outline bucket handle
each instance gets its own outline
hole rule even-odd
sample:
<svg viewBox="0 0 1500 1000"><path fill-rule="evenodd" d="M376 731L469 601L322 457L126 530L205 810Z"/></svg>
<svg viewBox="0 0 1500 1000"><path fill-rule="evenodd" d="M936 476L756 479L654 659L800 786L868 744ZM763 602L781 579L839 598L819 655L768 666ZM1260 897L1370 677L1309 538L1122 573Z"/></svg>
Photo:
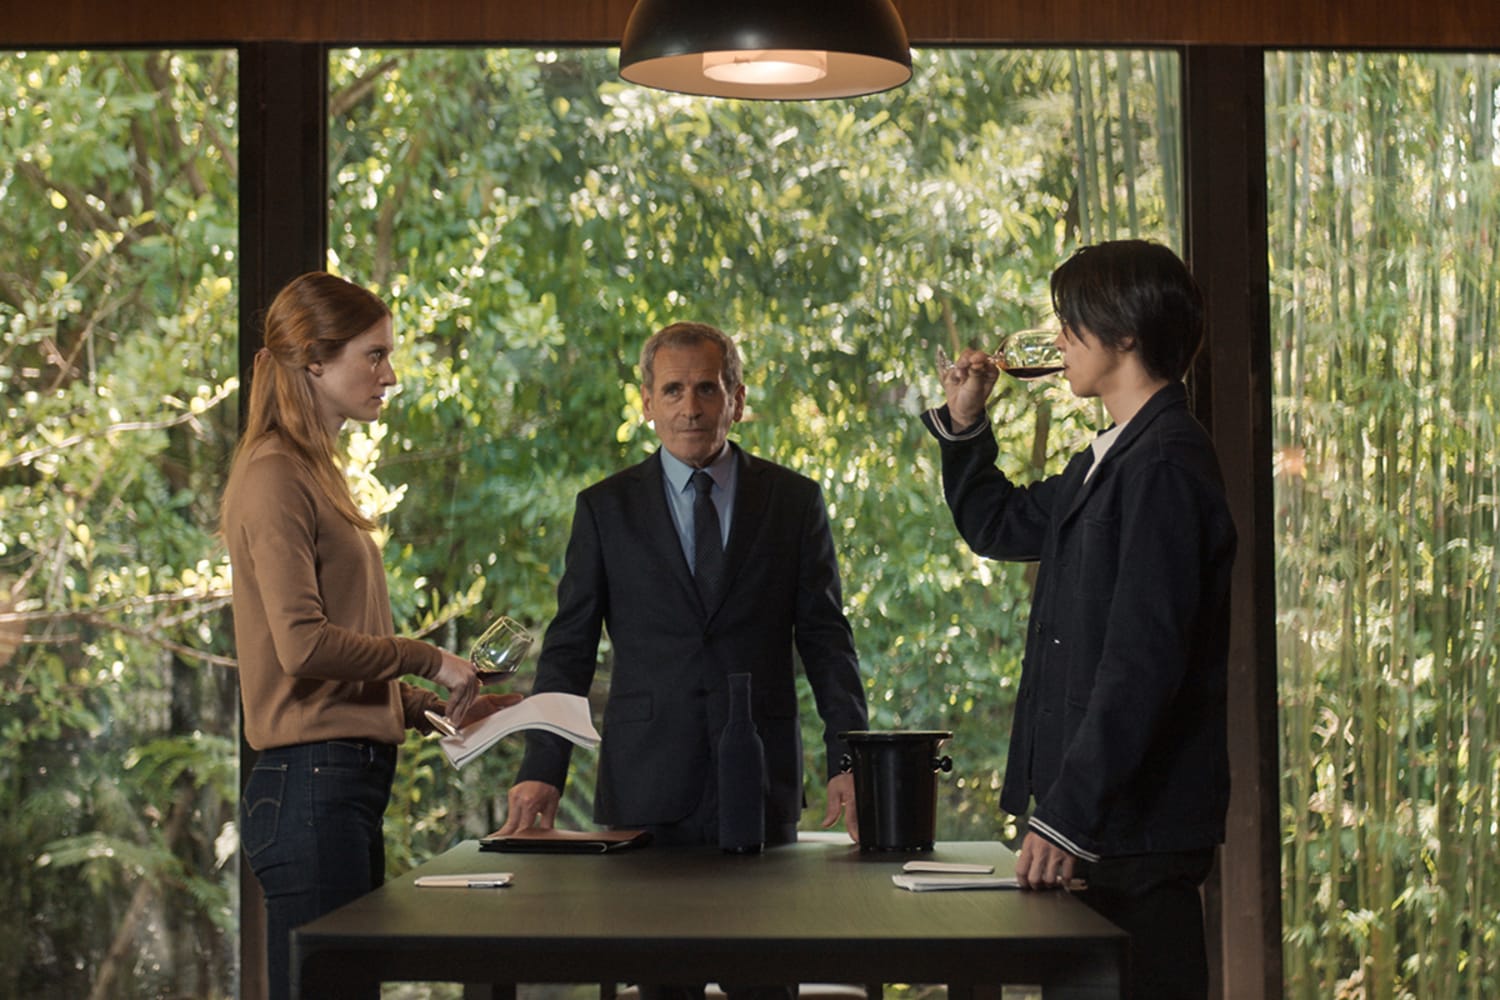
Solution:
<svg viewBox="0 0 1500 1000"><path fill-rule="evenodd" d="M946 773L952 772L952 758L946 754L942 756L934 758L932 764L934 772L940 771ZM843 753L840 759L840 773L849 772L853 767L853 761L850 753Z"/></svg>

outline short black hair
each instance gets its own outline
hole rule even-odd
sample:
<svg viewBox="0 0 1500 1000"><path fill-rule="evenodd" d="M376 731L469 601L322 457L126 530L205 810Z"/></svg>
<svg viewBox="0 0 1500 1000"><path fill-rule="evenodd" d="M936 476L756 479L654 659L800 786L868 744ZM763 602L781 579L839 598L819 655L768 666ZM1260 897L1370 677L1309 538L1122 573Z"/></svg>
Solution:
<svg viewBox="0 0 1500 1000"><path fill-rule="evenodd" d="M1188 370L1203 340L1204 314L1202 294L1185 263L1169 248L1150 241L1133 239L1105 242L1081 248L1055 269L1051 277L1051 298L1056 317L1075 334L1084 329L1112 350L1136 349L1147 372L1160 378L1180 381Z"/></svg>

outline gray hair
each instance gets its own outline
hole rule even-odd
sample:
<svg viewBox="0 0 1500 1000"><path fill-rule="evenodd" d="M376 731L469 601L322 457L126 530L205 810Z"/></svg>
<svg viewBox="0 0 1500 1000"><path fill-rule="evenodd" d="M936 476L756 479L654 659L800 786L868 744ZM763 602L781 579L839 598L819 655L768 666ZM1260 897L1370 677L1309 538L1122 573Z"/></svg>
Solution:
<svg viewBox="0 0 1500 1000"><path fill-rule="evenodd" d="M725 389L731 393L743 382L742 362L734 341L721 330L708 324L693 322L677 322L663 328L651 336L643 346L640 362L643 385L654 389L654 362L657 351L662 347L690 347L712 342L720 348L723 360L721 376Z"/></svg>

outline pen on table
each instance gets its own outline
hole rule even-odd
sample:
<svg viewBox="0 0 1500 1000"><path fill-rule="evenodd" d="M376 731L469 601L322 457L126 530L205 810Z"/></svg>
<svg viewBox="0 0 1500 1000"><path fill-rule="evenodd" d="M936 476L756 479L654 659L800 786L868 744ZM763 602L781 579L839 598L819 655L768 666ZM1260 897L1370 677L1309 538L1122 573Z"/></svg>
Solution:
<svg viewBox="0 0 1500 1000"><path fill-rule="evenodd" d="M502 888L511 884L513 877L511 873L473 873L441 876L423 876L415 879L415 886L425 888L461 888L465 889Z"/></svg>

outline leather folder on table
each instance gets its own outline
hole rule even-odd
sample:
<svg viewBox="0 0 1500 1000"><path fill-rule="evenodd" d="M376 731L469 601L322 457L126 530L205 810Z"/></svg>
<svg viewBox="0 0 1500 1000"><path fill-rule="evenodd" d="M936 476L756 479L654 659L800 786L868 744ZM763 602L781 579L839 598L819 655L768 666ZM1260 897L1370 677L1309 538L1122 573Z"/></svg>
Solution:
<svg viewBox="0 0 1500 1000"><path fill-rule="evenodd" d="M609 830L591 831L530 829L516 834L502 836L497 833L481 838L479 844L482 851L545 853L603 853L628 849L650 843L650 832L643 830Z"/></svg>

